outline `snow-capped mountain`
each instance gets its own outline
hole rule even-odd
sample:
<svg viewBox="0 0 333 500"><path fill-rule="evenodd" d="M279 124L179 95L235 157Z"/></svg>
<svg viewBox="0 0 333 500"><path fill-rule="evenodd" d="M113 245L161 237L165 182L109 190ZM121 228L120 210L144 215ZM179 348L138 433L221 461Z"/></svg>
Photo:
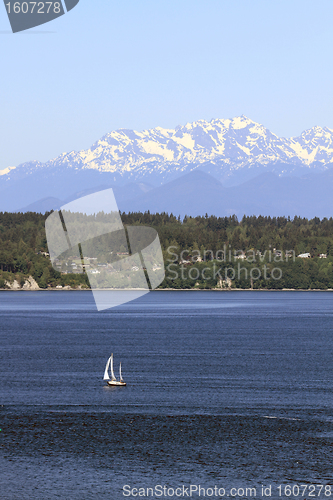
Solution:
<svg viewBox="0 0 333 500"><path fill-rule="evenodd" d="M230 119L216 119L209 122L201 120L171 129L157 128L140 132L129 130L118 130L105 135L88 150L77 153L73 152L58 158L54 161L104 171L122 173L131 173L135 178L146 175L148 171L159 171L162 176L171 169L183 171L189 165L198 165L208 163L224 163L224 170L228 169L232 170L256 164L266 165L277 162L302 166L322 166L333 160L333 129L315 127L302 133L300 137L288 139L278 137L263 126L243 116Z"/></svg>
<svg viewBox="0 0 333 500"><path fill-rule="evenodd" d="M0 210L15 210L28 205L42 198L51 197L63 200L88 189L107 186L120 188L130 182L136 185L124 191L135 192L160 186L194 170L198 169L222 182L224 186L235 186L268 172L272 172L280 176L302 177L309 174L323 172L333 166L333 130L328 128L315 127L304 132L298 137L280 138L262 125L251 120L243 115L232 119L214 119L210 121L201 120L171 129L156 128L140 132L132 130L122 129L108 133L87 150L65 153L45 163L34 161L25 163L16 167L9 167L0 171Z"/></svg>
<svg viewBox="0 0 333 500"><path fill-rule="evenodd" d="M114 181L121 180L125 181L146 179L157 185L197 167L225 181L235 174L239 174L255 167L276 172L280 174L296 174L313 169L325 170L326 166L333 161L333 130L328 128L315 127L304 132L298 137L288 138L280 138L262 125L251 120L243 115L232 119L214 119L210 121L201 120L171 129L156 128L139 132L132 130L122 129L108 133L87 150L76 152L65 153L47 163L31 162L21 165L19 169L22 175L41 169L58 168L88 169L114 174ZM19 173L11 167L0 172L7 178Z"/></svg>

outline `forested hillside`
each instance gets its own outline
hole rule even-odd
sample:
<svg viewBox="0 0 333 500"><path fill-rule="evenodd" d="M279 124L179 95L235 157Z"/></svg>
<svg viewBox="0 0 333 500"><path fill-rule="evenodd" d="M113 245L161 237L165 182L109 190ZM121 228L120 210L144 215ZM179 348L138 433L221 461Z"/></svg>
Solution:
<svg viewBox="0 0 333 500"><path fill-rule="evenodd" d="M61 274L57 271L53 269L48 255L43 255L48 253L45 231L45 221L49 213L43 215L30 212L25 214L19 213L0 213L0 288L7 288L16 280L21 288L31 275L40 288L54 287L59 286L70 286L76 288L81 285L87 288L87 280L85 275L76 274Z"/></svg>
<svg viewBox="0 0 333 500"><path fill-rule="evenodd" d="M333 288L333 219L323 219L315 218L311 220L297 218L245 217L239 222L235 216L219 218L212 216L178 218L167 214L153 214L147 213L120 214L125 225L144 225L154 227L159 235L165 260L166 276L161 288L218 288L222 287L243 288L271 288L322 289ZM54 287L89 288L87 274L54 271L47 254L48 251L44 224L48 214L24 213L0 213L0 288L12 287L15 279L18 287L28 288L27 281L31 275L40 288ZM309 254L307 258L296 257L300 254Z"/></svg>

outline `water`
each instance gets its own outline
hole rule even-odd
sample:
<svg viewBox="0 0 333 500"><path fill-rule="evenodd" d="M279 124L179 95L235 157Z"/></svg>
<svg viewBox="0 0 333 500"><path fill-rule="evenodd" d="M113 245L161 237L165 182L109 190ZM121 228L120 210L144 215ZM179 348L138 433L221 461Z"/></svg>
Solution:
<svg viewBox="0 0 333 500"><path fill-rule="evenodd" d="M5 500L20 499L111 499L135 498L124 494L123 485L135 488L168 487L161 496L155 489L155 498L177 498L192 484L192 498L221 498L232 495L230 488L241 488L234 498L255 497L246 488L256 488L256 498L263 498L262 486L272 486L271 498L327 498L331 496L333 427L333 294L329 292L271 292L157 291L118 308L98 313L90 292L0 292L0 299L0 498ZM116 376L120 360L127 387L107 388L102 381L106 360L114 352ZM199 493L193 490L200 485L207 491ZM297 486L289 496L288 484ZM327 486L319 493L319 483ZM147 490L134 490L149 496Z"/></svg>

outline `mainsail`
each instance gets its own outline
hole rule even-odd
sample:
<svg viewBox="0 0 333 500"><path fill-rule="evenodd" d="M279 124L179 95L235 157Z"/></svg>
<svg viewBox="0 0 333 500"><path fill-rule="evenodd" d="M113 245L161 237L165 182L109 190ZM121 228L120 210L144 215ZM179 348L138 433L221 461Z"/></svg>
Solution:
<svg viewBox="0 0 333 500"><path fill-rule="evenodd" d="M111 362L111 380L116 380L116 378L114 374L113 367L113 352L110 358Z"/></svg>
<svg viewBox="0 0 333 500"><path fill-rule="evenodd" d="M108 380L110 379L109 376L108 370L111 358L110 356L108 360L107 360L104 376L104 380Z"/></svg>
<svg viewBox="0 0 333 500"><path fill-rule="evenodd" d="M120 377L120 381L123 381L121 370L121 361L120 364L119 371Z"/></svg>

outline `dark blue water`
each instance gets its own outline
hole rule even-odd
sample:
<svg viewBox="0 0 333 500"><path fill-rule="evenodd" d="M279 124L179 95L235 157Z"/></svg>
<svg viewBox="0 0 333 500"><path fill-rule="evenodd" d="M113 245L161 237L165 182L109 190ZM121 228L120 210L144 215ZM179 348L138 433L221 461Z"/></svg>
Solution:
<svg viewBox="0 0 333 500"><path fill-rule="evenodd" d="M90 292L0 292L0 498L5 500L20 499L125 499L123 486L153 488L157 485L173 488L199 485L203 488L225 488L230 497L230 488L256 487L256 498L262 498L261 485L272 485L272 498L318 498L319 488L310 491L310 485L325 484L319 498L330 498L333 462L333 292L153 292L129 304L103 312L97 312ZM114 352L116 373L121 360L127 388L107 388L102 381L106 360ZM306 490L287 495L286 485L306 485ZM193 492L192 498L212 497L208 489L206 496ZM241 491L234 498L251 498L250 494ZM177 498L167 493L154 498Z"/></svg>

